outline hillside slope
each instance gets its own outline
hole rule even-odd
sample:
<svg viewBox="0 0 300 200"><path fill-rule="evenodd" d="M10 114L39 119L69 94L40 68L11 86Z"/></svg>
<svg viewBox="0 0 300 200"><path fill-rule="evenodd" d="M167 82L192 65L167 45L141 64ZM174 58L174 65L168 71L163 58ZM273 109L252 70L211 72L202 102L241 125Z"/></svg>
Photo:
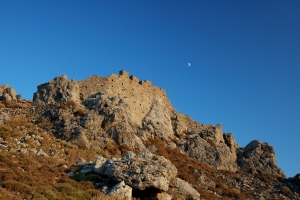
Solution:
<svg viewBox="0 0 300 200"><path fill-rule="evenodd" d="M1 154L0 167L1 183L0 198L52 199L82 199L99 198L104 193L126 199L171 199L183 199L187 198L200 199L256 199L262 197L272 199L299 198L299 175L287 180L282 170L276 166L275 150L266 143L256 140L251 141L245 148L240 148L236 142L232 133L222 133L222 125L208 125L199 123L178 112L172 106L164 90L152 85L150 81L141 81L122 70L119 75L112 75L106 78L95 76L90 77L83 81L69 80L66 75L57 77L46 83L39 85L32 102L23 100L9 85L0 86L0 147Z"/></svg>

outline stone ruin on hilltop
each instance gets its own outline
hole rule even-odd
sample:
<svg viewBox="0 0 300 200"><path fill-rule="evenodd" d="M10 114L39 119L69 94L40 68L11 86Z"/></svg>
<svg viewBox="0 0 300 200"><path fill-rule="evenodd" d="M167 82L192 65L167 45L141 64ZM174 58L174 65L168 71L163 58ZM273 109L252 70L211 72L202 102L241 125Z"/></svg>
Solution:
<svg viewBox="0 0 300 200"><path fill-rule="evenodd" d="M172 107L165 90L152 85L150 81L140 81L134 76L130 76L127 72L122 70L118 75L113 74L106 78L96 76L92 76L82 81L68 80L67 75L59 76L46 83L39 85L33 99L33 106L9 113L9 115L25 114L33 123L47 123L52 124L49 130L58 138L72 142L82 148L105 148L112 142L120 146L125 146L132 150L140 152L154 152L158 149L154 146L146 147L145 142L149 139L158 138L164 142L165 147L172 148L179 148L181 152L199 161L220 169L233 171L240 170L252 173L259 173L270 174L283 177L285 176L281 169L276 166L275 152L268 144L257 141L253 141L244 148L239 148L232 133L222 134L222 125L205 125L192 120L186 115L180 114ZM6 120L1 118L1 109L0 111L0 124Z"/></svg>

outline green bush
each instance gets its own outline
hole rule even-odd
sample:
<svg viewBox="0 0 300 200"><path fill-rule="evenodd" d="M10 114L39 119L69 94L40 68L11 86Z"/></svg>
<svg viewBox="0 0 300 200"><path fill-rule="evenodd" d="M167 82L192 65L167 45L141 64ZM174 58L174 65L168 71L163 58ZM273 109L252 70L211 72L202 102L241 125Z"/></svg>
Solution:
<svg viewBox="0 0 300 200"><path fill-rule="evenodd" d="M48 189L45 189L42 193L47 199L52 200L56 199L57 197L56 193L52 190L50 188L46 188Z"/></svg>

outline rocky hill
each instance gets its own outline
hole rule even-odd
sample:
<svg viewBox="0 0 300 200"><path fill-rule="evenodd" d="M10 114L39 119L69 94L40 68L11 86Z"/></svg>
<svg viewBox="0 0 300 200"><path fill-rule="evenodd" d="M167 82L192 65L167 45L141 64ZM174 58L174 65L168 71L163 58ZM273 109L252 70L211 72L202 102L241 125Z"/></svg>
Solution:
<svg viewBox="0 0 300 200"><path fill-rule="evenodd" d="M96 76L92 76L82 81L68 80L66 75L59 76L48 82L38 86L32 101L21 99L21 95L17 95L14 89L7 85L0 86L0 150L0 198L23 199L110 199L234 199L299 199L300 185L300 178L298 174L293 178L286 179L284 173L276 164L275 150L268 143L254 140L243 148L238 146L232 133L223 133L221 124L213 125L201 124L178 112L172 106L164 90L152 85L150 81L140 81L123 70L117 75L113 74L107 78Z"/></svg>

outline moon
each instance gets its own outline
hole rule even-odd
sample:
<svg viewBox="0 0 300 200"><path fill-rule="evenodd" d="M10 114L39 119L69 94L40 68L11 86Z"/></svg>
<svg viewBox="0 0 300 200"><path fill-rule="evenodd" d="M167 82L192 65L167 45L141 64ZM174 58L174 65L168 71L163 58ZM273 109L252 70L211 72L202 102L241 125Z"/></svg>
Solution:
<svg viewBox="0 0 300 200"><path fill-rule="evenodd" d="M188 63L188 66L191 66L191 63Z"/></svg>

